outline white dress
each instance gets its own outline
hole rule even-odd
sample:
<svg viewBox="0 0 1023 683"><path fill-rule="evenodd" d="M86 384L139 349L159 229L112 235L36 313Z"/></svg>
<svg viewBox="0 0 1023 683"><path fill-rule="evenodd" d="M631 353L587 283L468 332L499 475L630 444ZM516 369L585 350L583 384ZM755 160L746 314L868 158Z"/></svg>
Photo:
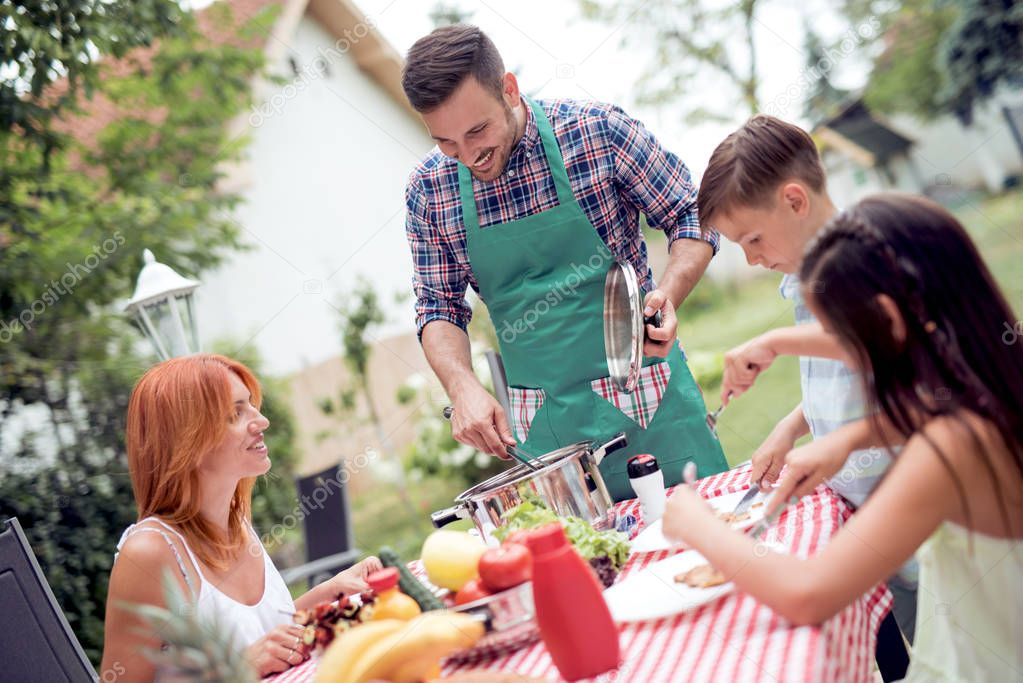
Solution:
<svg viewBox="0 0 1023 683"><path fill-rule="evenodd" d="M1023 681L1023 541L1016 539L1001 539L970 531L947 521L917 551L920 568L916 637L906 681L997 682Z"/></svg>
<svg viewBox="0 0 1023 683"><path fill-rule="evenodd" d="M149 517L126 528L117 546L118 552L133 533L152 532L161 534L173 550L180 569L193 595L197 595L196 608L199 621L204 624L215 624L222 629L230 629L235 647L243 649L263 636L277 625L289 623L295 610L294 603L287 586L260 542L264 563L264 591L260 600L254 605L247 605L231 598L206 579L199 567L199 563L182 535L157 517ZM175 535L185 549L200 580L200 587L195 587L184 565L183 560L167 532ZM148 522L153 522L159 526L141 526ZM254 537L259 542L254 530L249 527Z"/></svg>

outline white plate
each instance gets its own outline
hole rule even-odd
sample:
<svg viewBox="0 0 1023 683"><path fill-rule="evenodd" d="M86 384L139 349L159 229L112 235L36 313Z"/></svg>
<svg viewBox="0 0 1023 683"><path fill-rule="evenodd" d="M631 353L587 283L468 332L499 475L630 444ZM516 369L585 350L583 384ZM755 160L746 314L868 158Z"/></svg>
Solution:
<svg viewBox="0 0 1023 683"><path fill-rule="evenodd" d="M676 544L670 543L663 535L660 519L644 529L631 541L630 552L638 553L653 552L674 548ZM734 523L730 526L738 530L746 530L750 528L763 518L767 494L759 493L751 503L756 506L749 509L750 517L742 521ZM749 489L713 498L706 501L718 512L729 512L734 509L741 499Z"/></svg>
<svg viewBox="0 0 1023 683"><path fill-rule="evenodd" d="M708 561L698 552L691 549L652 564L648 567L627 577L604 591L604 596L614 620L619 623L651 620L670 616L699 607L715 600L733 591L735 586L730 582L710 588L692 588L683 583L676 583L673 577Z"/></svg>

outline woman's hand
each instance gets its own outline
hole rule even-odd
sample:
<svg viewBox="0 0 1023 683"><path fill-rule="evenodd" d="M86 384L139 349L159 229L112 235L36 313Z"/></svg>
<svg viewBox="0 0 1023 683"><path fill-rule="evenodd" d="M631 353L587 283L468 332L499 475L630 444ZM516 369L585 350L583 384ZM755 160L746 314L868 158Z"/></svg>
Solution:
<svg viewBox="0 0 1023 683"><path fill-rule="evenodd" d="M713 509L690 485L678 485L668 500L662 522L662 534L670 541L681 543L687 542L688 535L687 531L697 526L707 523L707 520L717 520Z"/></svg>
<svg viewBox="0 0 1023 683"><path fill-rule="evenodd" d="M309 647L302 642L303 627L293 624L283 624L276 627L244 650L246 659L259 676L263 677L273 673L278 673L303 662L309 658Z"/></svg>
<svg viewBox="0 0 1023 683"><path fill-rule="evenodd" d="M366 580L369 574L381 570L383 566L380 560L374 556L369 556L339 573L329 580L331 584L331 589L334 595L358 593L367 590L369 586Z"/></svg>

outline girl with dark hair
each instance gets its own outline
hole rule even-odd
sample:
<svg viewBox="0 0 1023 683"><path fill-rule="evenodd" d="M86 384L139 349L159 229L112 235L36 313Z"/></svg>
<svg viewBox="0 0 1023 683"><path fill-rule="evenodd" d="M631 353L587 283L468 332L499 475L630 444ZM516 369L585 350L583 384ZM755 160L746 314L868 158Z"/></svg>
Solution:
<svg viewBox="0 0 1023 683"><path fill-rule="evenodd" d="M679 486L664 517L664 533L698 550L741 589L796 623L816 623L826 620L890 575L916 551L921 567L916 637L908 680L1019 680L1023 674L1023 546L1023 343L1005 344L1001 332L1016 318L962 226L945 209L923 198L889 194L865 199L849 211L838 215L808 248L799 273L807 304L862 372L871 409L871 430L852 424L823 438L850 451L879 442L904 446L875 492L820 553L805 559L758 550L755 540L732 531L690 487ZM779 506L799 484L784 476L768 508Z"/></svg>

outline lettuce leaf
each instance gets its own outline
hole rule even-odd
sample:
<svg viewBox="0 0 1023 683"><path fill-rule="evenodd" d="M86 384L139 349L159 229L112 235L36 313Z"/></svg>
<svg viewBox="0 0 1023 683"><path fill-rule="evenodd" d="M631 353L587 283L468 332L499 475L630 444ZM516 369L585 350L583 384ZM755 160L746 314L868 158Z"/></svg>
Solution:
<svg viewBox="0 0 1023 683"><path fill-rule="evenodd" d="M504 514L505 524L493 532L495 537L502 541L513 531L533 529L556 521L561 523L569 540L584 559L588 560L601 557L608 557L616 569L620 570L627 560L629 553L629 541L625 534L613 530L597 531L586 521L576 517L560 517L544 505L538 497L527 497L519 505Z"/></svg>

